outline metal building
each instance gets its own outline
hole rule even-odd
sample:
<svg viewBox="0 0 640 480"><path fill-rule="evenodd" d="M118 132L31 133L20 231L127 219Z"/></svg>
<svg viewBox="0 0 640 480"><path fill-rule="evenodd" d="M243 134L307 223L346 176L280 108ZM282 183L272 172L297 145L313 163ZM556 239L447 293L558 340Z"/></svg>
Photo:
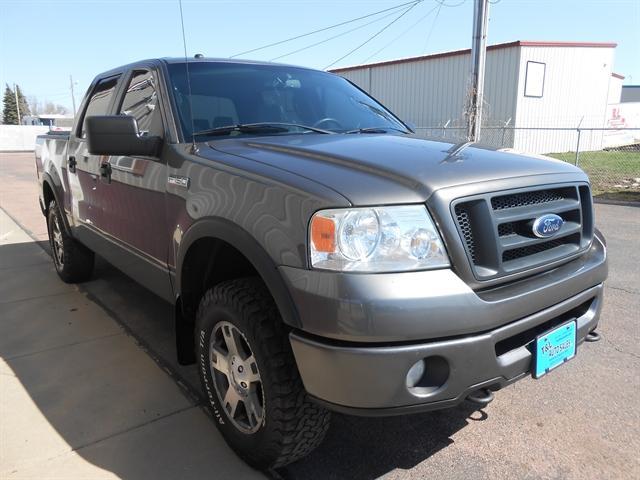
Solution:
<svg viewBox="0 0 640 480"><path fill-rule="evenodd" d="M501 137L481 135L481 142L537 152L565 151L567 145L562 135L555 135L551 138L542 139L522 127L592 127L601 128L606 126L610 87L619 87L618 77L611 77L616 43L596 43L516 41L490 46L487 50L483 122L484 126L498 127L507 125L518 129L504 131ZM335 69L331 71L352 81L375 97L403 119L420 127L418 131L428 136L435 130L461 130L465 124L465 109L470 78L470 49L448 52ZM566 139L575 143L573 134ZM591 139L596 143L602 139Z"/></svg>
<svg viewBox="0 0 640 480"><path fill-rule="evenodd" d="M640 85L625 85L621 87L621 97L620 101L623 103L640 102Z"/></svg>

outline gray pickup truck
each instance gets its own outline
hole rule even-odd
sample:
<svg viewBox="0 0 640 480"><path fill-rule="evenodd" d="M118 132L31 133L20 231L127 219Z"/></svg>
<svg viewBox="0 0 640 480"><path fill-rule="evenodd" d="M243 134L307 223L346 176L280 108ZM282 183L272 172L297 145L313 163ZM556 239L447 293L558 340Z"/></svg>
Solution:
<svg viewBox="0 0 640 480"><path fill-rule="evenodd" d="M455 145L418 138L405 123L360 89L339 76L310 69L267 63L196 58L139 61L98 75L89 88L70 134L39 137L36 157L42 211L46 217L55 266L64 282L83 282L91 277L95 252L174 306L177 353L180 363L196 363L218 427L229 444L251 464L260 468L278 467L303 457L320 443L328 427L330 411L369 416L404 414L454 406L468 399L483 404L498 390L528 375L538 378L574 357L578 346L597 329L607 271L605 240L595 227L589 180L580 169L557 160L500 151L471 144Z"/></svg>

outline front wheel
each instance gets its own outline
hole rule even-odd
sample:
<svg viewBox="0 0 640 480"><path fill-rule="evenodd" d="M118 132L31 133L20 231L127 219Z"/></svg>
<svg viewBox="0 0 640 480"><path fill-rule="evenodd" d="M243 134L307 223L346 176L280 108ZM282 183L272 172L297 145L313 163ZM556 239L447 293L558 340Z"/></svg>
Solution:
<svg viewBox="0 0 640 480"><path fill-rule="evenodd" d="M230 446L252 466L263 469L281 467L305 456L321 443L329 424L329 412L310 401L301 381L289 342L288 335L269 292L259 279L250 278L224 282L206 292L200 304L197 316L197 330L196 347L201 381L213 410L217 426Z"/></svg>

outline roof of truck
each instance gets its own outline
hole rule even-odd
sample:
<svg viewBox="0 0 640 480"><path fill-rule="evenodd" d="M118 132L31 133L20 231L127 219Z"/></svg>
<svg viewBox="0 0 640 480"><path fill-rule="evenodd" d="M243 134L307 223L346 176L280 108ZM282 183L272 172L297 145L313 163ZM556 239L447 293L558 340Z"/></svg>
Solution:
<svg viewBox="0 0 640 480"><path fill-rule="evenodd" d="M189 63L227 63L250 64L279 65L287 65L285 64L265 61L253 60L249 59L229 58L207 57L190 57L186 59ZM164 57L157 60L159 60L168 63L185 63L185 57Z"/></svg>
<svg viewBox="0 0 640 480"><path fill-rule="evenodd" d="M135 68L152 64L164 63L169 64L176 64L185 63L185 59L188 63L218 63L241 64L268 65L274 65L313 70L307 67L281 63L244 59L228 58L202 57L191 57L187 58L183 57L164 57L162 58L154 58L141 60L117 67L99 74L95 78L102 78L128 70Z"/></svg>

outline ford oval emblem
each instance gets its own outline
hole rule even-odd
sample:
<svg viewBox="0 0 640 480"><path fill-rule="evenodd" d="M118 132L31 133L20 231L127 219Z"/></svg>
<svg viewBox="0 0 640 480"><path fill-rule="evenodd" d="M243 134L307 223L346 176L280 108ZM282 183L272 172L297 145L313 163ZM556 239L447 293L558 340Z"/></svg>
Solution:
<svg viewBox="0 0 640 480"><path fill-rule="evenodd" d="M535 219L532 229L535 236L541 238L548 238L554 236L562 227L564 223L563 218L555 214L546 214Z"/></svg>

